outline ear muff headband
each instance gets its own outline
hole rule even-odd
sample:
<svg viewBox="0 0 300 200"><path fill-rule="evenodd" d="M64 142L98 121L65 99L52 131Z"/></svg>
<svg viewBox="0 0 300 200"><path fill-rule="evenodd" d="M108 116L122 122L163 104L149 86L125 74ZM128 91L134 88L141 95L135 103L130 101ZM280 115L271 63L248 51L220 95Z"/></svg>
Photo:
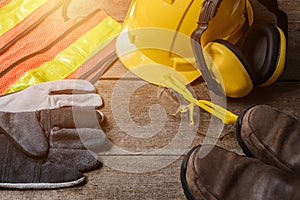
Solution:
<svg viewBox="0 0 300 200"><path fill-rule="evenodd" d="M204 79L209 90L215 91L213 92L221 96L225 94L225 93L222 87L216 80L216 79L210 71L207 65L203 54L203 50L201 44L201 35L207 30L208 26L208 22L214 17L217 12L219 5L220 7L221 0L205 0L203 3L199 18L198 25L194 32L192 33L191 38L191 46L192 46L196 61L197 61L199 70L201 71L202 76Z"/></svg>
<svg viewBox="0 0 300 200"><path fill-rule="evenodd" d="M281 39L280 36L279 31L275 25L271 24L254 24L248 31L245 35L244 41L242 45L242 52L245 58L249 63L253 71L248 73L251 74L254 84L261 84L265 82L273 75L275 71L278 66L278 59L280 55L280 43Z"/></svg>
<svg viewBox="0 0 300 200"><path fill-rule="evenodd" d="M198 64L198 68L199 68L205 81L206 81L208 89L214 91L216 94L220 95L224 94L224 90L222 88L215 79L213 74L209 70L206 63L205 58L204 60L203 50L201 46L201 37L208 27L208 22L216 15L219 5L220 7L221 0L205 0L202 7L199 18L198 25L194 32L192 33L191 38L191 42L195 57ZM278 8L278 4L276 0L259 0L260 3L266 7L270 11L276 15L277 19L278 26L282 29L285 34L285 37L287 37L287 29L288 25L287 20L287 15L282 11ZM280 64L281 68L275 70L275 72L267 82L269 83L276 80L279 76L283 69L283 65ZM284 63L282 56L279 57L280 63ZM286 55L283 52L281 55ZM282 53L282 48L280 50ZM265 83L260 85L265 85Z"/></svg>
<svg viewBox="0 0 300 200"><path fill-rule="evenodd" d="M288 38L288 18L285 12L284 12L279 9L277 0L258 0L258 2L259 2L263 5L271 12L276 15L277 20L277 24L279 28L283 31L286 38Z"/></svg>

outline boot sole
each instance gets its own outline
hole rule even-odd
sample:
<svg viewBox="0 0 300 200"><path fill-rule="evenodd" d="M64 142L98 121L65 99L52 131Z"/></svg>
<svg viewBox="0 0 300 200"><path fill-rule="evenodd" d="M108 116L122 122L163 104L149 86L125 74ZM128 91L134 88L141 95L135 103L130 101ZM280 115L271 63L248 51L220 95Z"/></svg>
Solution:
<svg viewBox="0 0 300 200"><path fill-rule="evenodd" d="M182 185L184 192L185 195L188 200L196 200L191 191L189 187L186 179L187 165L191 155L194 151L194 150L200 146L201 145L199 145L194 147L190 150L189 150L182 163L181 166L180 176Z"/></svg>
<svg viewBox="0 0 300 200"><path fill-rule="evenodd" d="M247 111L254 107L255 106L251 106L249 107L242 112L239 116L236 123L236 136L238 143L242 149L245 154L249 157L253 157L254 158L253 154L252 154L243 140L241 136L241 127L243 119Z"/></svg>

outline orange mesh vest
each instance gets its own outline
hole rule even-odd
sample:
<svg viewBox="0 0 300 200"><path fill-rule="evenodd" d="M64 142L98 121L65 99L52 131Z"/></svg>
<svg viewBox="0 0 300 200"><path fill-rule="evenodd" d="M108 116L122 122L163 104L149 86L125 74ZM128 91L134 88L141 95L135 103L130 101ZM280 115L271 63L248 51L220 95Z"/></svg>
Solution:
<svg viewBox="0 0 300 200"><path fill-rule="evenodd" d="M0 92L1 94L12 84L26 72L39 66L43 63L53 59L57 54L70 45L86 32L95 26L108 16L104 11L97 10L89 14L84 18L68 19L66 13L66 9L69 1L48 1L16 26L12 29L0 36Z"/></svg>
<svg viewBox="0 0 300 200"><path fill-rule="evenodd" d="M4 0L0 2L0 8L6 5L13 0Z"/></svg>

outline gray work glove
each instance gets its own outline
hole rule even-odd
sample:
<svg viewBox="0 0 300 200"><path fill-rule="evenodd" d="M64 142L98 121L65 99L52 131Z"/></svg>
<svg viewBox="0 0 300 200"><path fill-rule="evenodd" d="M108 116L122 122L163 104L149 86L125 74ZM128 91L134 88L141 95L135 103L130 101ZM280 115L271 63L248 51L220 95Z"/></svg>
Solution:
<svg viewBox="0 0 300 200"><path fill-rule="evenodd" d="M70 187L83 183L85 179L83 172L100 168L102 165L95 153L102 151L102 145L105 140L105 135L99 125L101 116L94 108L88 107L65 107L63 108L49 109L32 112L0 112L0 188L31 189L48 189Z"/></svg>
<svg viewBox="0 0 300 200"><path fill-rule="evenodd" d="M22 91L0 97L0 159L2 160L0 168L0 187L9 188L29 189L58 188L74 186L84 182L85 178L82 173L83 172L99 168L102 164L97 158L96 152L104 150L101 145L106 138L98 123L103 119L103 114L94 108L102 106L102 101L99 95L95 93L95 89L93 85L87 81L81 80L59 80L45 83L32 86Z"/></svg>
<svg viewBox="0 0 300 200"><path fill-rule="evenodd" d="M73 106L82 107L86 106L95 107L99 107L102 105L102 101L99 95L95 93L95 89L93 85L87 81L83 80L56 80L58 81L47 82L35 85L32 86L24 90L14 93L3 96L0 97L0 111L9 112L27 112L40 110L57 108L67 106Z"/></svg>

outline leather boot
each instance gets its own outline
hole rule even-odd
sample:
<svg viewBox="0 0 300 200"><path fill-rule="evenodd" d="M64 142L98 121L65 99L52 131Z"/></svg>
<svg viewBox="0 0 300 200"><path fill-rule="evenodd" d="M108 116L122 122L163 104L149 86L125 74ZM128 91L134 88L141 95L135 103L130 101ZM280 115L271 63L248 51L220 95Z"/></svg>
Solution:
<svg viewBox="0 0 300 200"><path fill-rule="evenodd" d="M296 175L264 163L254 158L245 157L218 147L209 145L199 146L192 149L185 158L181 167L181 180L184 191L188 200L192 200L196 199L211 200L235 199L238 200L244 199L251 200L265 200L300 199L300 178Z"/></svg>
<svg viewBox="0 0 300 200"><path fill-rule="evenodd" d="M300 122L296 119L283 113L280 111L270 106L264 105L259 105L248 109L240 115L237 124L237 138L246 155L255 157L265 163L270 164L285 170L300 174Z"/></svg>

